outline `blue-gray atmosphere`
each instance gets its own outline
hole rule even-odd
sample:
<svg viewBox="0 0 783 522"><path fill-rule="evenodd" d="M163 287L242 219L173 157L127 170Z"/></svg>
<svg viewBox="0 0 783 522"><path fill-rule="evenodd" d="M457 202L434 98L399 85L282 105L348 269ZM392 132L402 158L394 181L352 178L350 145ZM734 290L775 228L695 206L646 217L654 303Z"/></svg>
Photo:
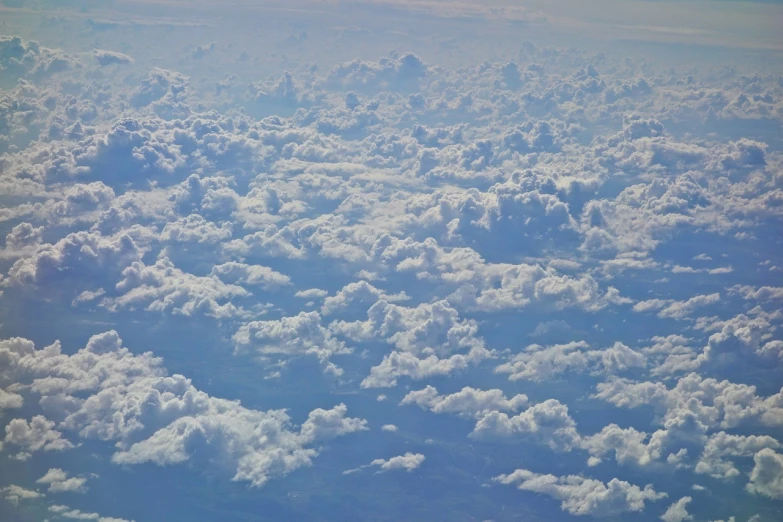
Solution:
<svg viewBox="0 0 783 522"><path fill-rule="evenodd" d="M0 522L577 522L780 522L783 518L783 2L724 0L0 0Z"/></svg>

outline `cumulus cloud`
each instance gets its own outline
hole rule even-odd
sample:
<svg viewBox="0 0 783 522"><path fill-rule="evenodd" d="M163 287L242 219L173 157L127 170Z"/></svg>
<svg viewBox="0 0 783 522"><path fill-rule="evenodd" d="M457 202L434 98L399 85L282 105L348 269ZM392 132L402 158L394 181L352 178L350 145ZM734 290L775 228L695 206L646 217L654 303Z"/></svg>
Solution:
<svg viewBox="0 0 783 522"><path fill-rule="evenodd" d="M177 464L193 459L213 460L228 468L235 479L260 486L273 477L284 475L300 467L310 465L318 451L307 446L315 442L365 429L365 420L346 417L347 407L339 405L331 409L314 409L298 430L294 428L287 414L281 410L262 411L245 408L237 402L213 397L194 387L188 379L180 375L168 375L160 360L148 352L134 355L124 347L116 332L110 331L91 338L85 347L70 355L63 354L58 343L37 351L31 342L24 340L7 341L0 346L0 357L9 363L6 369L19 381L32 383L31 389L42 407L55 407L61 420L57 424L58 429L76 434L81 438L114 442L116 450L111 459L113 463L130 465L150 462L159 465ZM64 449L73 447L55 428L55 422L38 415L30 423L17 418L7 426L6 443L17 444L34 451ZM57 477L64 479L63 484L75 484L74 477L66 478L56 470L49 476L53 488Z"/></svg>
<svg viewBox="0 0 783 522"><path fill-rule="evenodd" d="M321 315L316 312L300 312L297 316L284 317L279 320L254 321L243 324L232 337L238 350L252 350L264 357L280 357L285 358L306 355L312 355L318 358L326 371L339 376L343 371L330 360L334 355L349 354L352 350L344 342L333 336L329 329L321 325Z"/></svg>
<svg viewBox="0 0 783 522"><path fill-rule="evenodd" d="M665 522L682 522L686 520L692 520L693 516L689 514L686 508L688 504L692 501L691 497L687 496L681 498L670 506L660 518Z"/></svg>
<svg viewBox="0 0 783 522"><path fill-rule="evenodd" d="M580 437L576 428L576 423L570 415L567 406L554 399L549 399L531 407L516 415L510 416L505 412L493 411L478 419L474 429L470 436L479 439L485 439L515 437L528 437L537 442L548 445L553 450L568 451L575 445L579 443Z"/></svg>
<svg viewBox="0 0 783 522"><path fill-rule="evenodd" d="M364 468L377 467L378 469L377 473L382 473L395 470L404 470L409 473L419 468L426 459L424 455L417 453L407 452L403 455L396 456L388 459L375 459L370 464L354 469L343 472L343 474L348 474L357 472Z"/></svg>
<svg viewBox="0 0 783 522"><path fill-rule="evenodd" d="M54 516L60 517L71 520L94 520L98 522L133 522L135 521L112 517L106 517L94 512L86 512L60 504L57 504L49 506L48 511L54 514Z"/></svg>
<svg viewBox="0 0 783 522"><path fill-rule="evenodd" d="M37 415L28 421L20 418L13 419L5 426L5 443L16 446L25 452L48 451L61 451L73 448L73 444L63 436L61 432L55 429L55 423L41 415Z"/></svg>
<svg viewBox="0 0 783 522"><path fill-rule="evenodd" d="M400 405L415 404L422 408L426 408L436 413L456 413L468 417L482 417L490 412L497 411L518 411L526 407L529 399L523 394L518 394L508 400L500 389L482 390L466 387L456 393L447 395L439 395L437 389L429 385L421 390L409 392L401 401Z"/></svg>
<svg viewBox="0 0 783 522"><path fill-rule="evenodd" d="M125 54L113 51L95 49L93 52L94 57L101 66L107 66L117 64L133 64L134 62L133 58Z"/></svg>
<svg viewBox="0 0 783 522"><path fill-rule="evenodd" d="M424 39L411 25L401 36L390 26L332 24L324 12L322 29L268 34L277 49L265 54L241 47L241 27L219 37L222 21L209 20L218 43L204 39L204 23L183 20L68 18L41 21L101 37L78 55L18 37L0 37L0 221L7 225L0 257L2 297L8 309L59 328L47 315L58 309L73 331L66 338L87 338L96 321L113 321L121 331L132 317L136 341L188 319L211 331L212 357L252 357L258 364L247 369L303 396L267 411L249 408L244 377L234 391L243 403L211 396L180 374L168 374L158 357L178 354L130 352L112 332L93 337L85 347L36 346L21 338L0 341L0 409L4 416L3 448L24 468L46 451L79 451L82 439L109 449L112 461L123 465L197 463L256 486L310 464L331 438L368 430L366 421L348 416L369 388L387 388L390 401L464 419L474 454L499 441L525 441L562 453L569 470L579 462L611 477L614 463L644 479L667 468L692 479L748 481L735 495L776 498L783 402L773 388L783 357L774 247L783 207L783 159L776 141L783 114L783 89L768 65L756 66L749 51L740 68L696 64L683 73L664 64L571 48L499 45L488 60L434 23ZM615 479L604 483L576 474L561 477L520 470L499 480L554 497L572 514L630 516L662 494ZM515 8L448 7L469 25L474 14L538 24L544 16ZM705 519L678 483L671 484L674 501L662 520ZM331 408L320 378L302 385L293 360L317 361L341 403ZM85 489L84 477L53 467L39 482L53 492ZM362 466L379 472L420 467L423 455L408 453ZM422 412L406 407L383 412L382 438ZM49 517L111 521L96 513L55 504ZM177 33L173 56L145 56L144 39L167 45ZM601 30L661 35L674 28L603 26ZM10 485L2 493L16 503L42 494ZM203 339L182 339L199 361ZM682 39L709 39L714 32L675 33ZM403 50L377 55L379 40ZM451 421L434 417L424 432ZM324 63L318 48L338 53ZM425 18L446 8L428 6Z"/></svg>
<svg viewBox="0 0 783 522"><path fill-rule="evenodd" d="M566 372L600 374L616 374L632 368L646 367L646 358L643 354L633 350L624 344L617 342L612 347L600 350L591 349L585 341L547 347L536 345L530 345L522 352L513 356L509 362L496 366L496 373L507 373L511 381L523 379L534 381L546 381Z"/></svg>
<svg viewBox="0 0 783 522"><path fill-rule="evenodd" d="M503 474L492 479L500 484L515 485L518 489L546 495L561 501L561 509L573 515L608 516L615 516L629 512L639 512L643 510L646 502L651 502L666 497L666 493L656 492L650 484L643 488L615 478L606 483L576 475L560 476L540 474L524 469L519 469L509 474Z"/></svg>
<svg viewBox="0 0 783 522"><path fill-rule="evenodd" d="M44 495L36 491L23 488L14 484L0 488L0 492L2 492L4 499L14 505L18 505L21 501L42 498Z"/></svg>
<svg viewBox="0 0 783 522"><path fill-rule="evenodd" d="M750 478L746 488L752 493L769 497L775 499L783 498L783 456L771 449L765 448L754 455L754 466L750 474Z"/></svg>
<svg viewBox="0 0 783 522"><path fill-rule="evenodd" d="M336 321L329 325L330 331L358 342L367 341L379 336L395 347L381 362L370 370L370 374L362 382L362 387L391 387L396 385L398 377L408 377L416 380L435 375L444 375L467 368L469 364L477 362L491 355L478 335L478 328L475 322L461 319L457 311L445 301L429 304L425 303L414 307L405 307L380 300L367 310L368 320L354 322Z"/></svg>
<svg viewBox="0 0 783 522"><path fill-rule="evenodd" d="M59 493L63 492L84 493L87 489L85 486L87 479L83 477L69 477L67 472L59 468L50 468L47 473L35 482L39 484L48 485L48 493Z"/></svg>

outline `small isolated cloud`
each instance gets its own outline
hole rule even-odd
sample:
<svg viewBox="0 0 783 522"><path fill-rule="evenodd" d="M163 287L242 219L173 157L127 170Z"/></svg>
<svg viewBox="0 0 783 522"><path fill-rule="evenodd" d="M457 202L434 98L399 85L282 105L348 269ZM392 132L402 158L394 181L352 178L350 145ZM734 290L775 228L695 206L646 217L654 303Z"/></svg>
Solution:
<svg viewBox="0 0 783 522"><path fill-rule="evenodd" d="M390 432L394 432L398 431L398 427L396 425L392 424L386 424L381 427L382 431Z"/></svg>
<svg viewBox="0 0 783 522"><path fill-rule="evenodd" d="M665 522L682 522L686 520L693 520L693 516L688 513L687 506L692 500L690 496L686 496L681 498L670 506L660 518Z"/></svg>
<svg viewBox="0 0 783 522"><path fill-rule="evenodd" d="M67 473L61 469L57 468L50 468L47 473L35 482L39 484L48 485L48 493L55 493L67 492L78 493L84 493L87 489L85 485L87 479L83 477L68 477Z"/></svg>
<svg viewBox="0 0 783 522"><path fill-rule="evenodd" d="M403 455L396 456L388 459L375 459L369 464L350 470L344 471L343 474L349 474L354 473L366 468L377 467L378 469L377 473L382 473L395 470L403 470L411 472L420 467L426 458L423 454L407 452Z"/></svg>
<svg viewBox="0 0 783 522"><path fill-rule="evenodd" d="M599 517L614 516L629 512L641 512L645 506L645 502L658 500L667 496L665 493L657 493L650 484L643 488L615 478L606 483L597 480L575 475L563 476L540 474L524 469L519 469L511 473L494 477L494 481L503 484L516 485L518 489L546 495L561 500L561 509L573 515L587 515Z"/></svg>
<svg viewBox="0 0 783 522"><path fill-rule="evenodd" d="M528 406L528 397L523 394L518 394L508 399L500 389L482 390L466 387L456 393L447 395L440 395L435 387L428 386L421 390L409 392L401 401L400 405L414 404L437 413L451 413L458 414L471 418L479 418L493 411L518 411Z"/></svg>
<svg viewBox="0 0 783 522"><path fill-rule="evenodd" d="M93 50L93 54L99 65L104 66L119 64L133 64L134 60L129 56L122 53L112 51L95 49Z"/></svg>
<svg viewBox="0 0 783 522"><path fill-rule="evenodd" d="M76 520L92 520L98 522L133 522L135 521L113 517L106 517L94 512L86 512L63 505L51 505L48 509L57 516L67 519Z"/></svg>

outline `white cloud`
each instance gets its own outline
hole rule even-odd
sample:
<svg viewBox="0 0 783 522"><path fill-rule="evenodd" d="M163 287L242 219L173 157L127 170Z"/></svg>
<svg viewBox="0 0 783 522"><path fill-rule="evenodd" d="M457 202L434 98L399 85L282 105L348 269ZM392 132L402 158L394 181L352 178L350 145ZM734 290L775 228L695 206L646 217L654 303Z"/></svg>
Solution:
<svg viewBox="0 0 783 522"><path fill-rule="evenodd" d="M670 506L660 518L665 522L682 522L686 520L692 520L693 516L688 513L687 506L692 500L690 496L686 496L681 498Z"/></svg>
<svg viewBox="0 0 783 522"><path fill-rule="evenodd" d="M511 473L497 476L492 479L502 484L514 484L521 490L544 494L562 501L560 508L573 515L614 516L629 512L639 512L643 510L647 501L656 501L668 495L656 492L650 484L641 489L637 486L615 478L606 483L576 475L558 476L537 473L524 469L519 469Z"/></svg>
<svg viewBox="0 0 783 522"><path fill-rule="evenodd" d="M419 468L426 459L424 455L418 453L406 452L405 454L385 459L375 459L370 464L354 469L343 472L343 474L349 474L357 472L365 468L375 467L379 468L377 473L381 473L396 470L404 470L409 473Z"/></svg>
<svg viewBox="0 0 783 522"><path fill-rule="evenodd" d="M72 432L82 438L112 441L116 448L111 461L120 464L136 464L150 462L160 465L174 464L207 457L197 450L204 445L210 448L208 454L235 469L234 479L260 486L272 477L282 476L299 467L310 465L318 451L307 446L316 442L367 428L363 419L346 417L346 406L313 410L298 431L293 427L287 414L281 410L258 411L242 407L238 402L212 397L194 387L189 380L180 375L168 376L159 359L148 353L134 355L123 347L117 332L110 331L91 338L85 347L70 355L63 354L58 343L36 351L30 341L20 340L0 344L0 359L8 361L7 370L22 382L32 382L31 391L40 397L39 404L56 406L62 419L57 426L60 430ZM22 445L32 450L63 449L73 446L54 430L55 423L39 416L28 423L22 419L12 420L7 429L6 442ZM126 419L121 423L114 422L120 418Z"/></svg>
<svg viewBox="0 0 783 522"><path fill-rule="evenodd" d="M93 512L86 512L63 505L58 504L50 506L48 510L56 516L71 520L93 520L99 522L132 522L134 521L112 517L105 517Z"/></svg>
<svg viewBox="0 0 783 522"><path fill-rule="evenodd" d="M754 455L754 466L750 474L750 480L746 487L749 492L777 499L783 498L783 456L771 449L765 448Z"/></svg>
<svg viewBox="0 0 783 522"><path fill-rule="evenodd" d="M253 351L264 357L278 357L285 358L306 355L312 355L318 358L326 372L339 376L343 372L330 359L335 355L348 354L352 351L346 344L333 336L330 330L321 325L321 315L316 312L300 312L297 316L284 317L279 320L255 321L243 324L232 337L238 349Z"/></svg>
<svg viewBox="0 0 783 522"><path fill-rule="evenodd" d="M87 480L85 477L68 477L68 473L59 468L50 468L47 473L35 482L41 484L48 485L48 493L55 493L68 492L77 493L83 493L88 489L84 486Z"/></svg>
<svg viewBox="0 0 783 522"><path fill-rule="evenodd" d="M132 309L138 307L154 312L165 312L187 316L202 314L218 318L226 318L246 315L245 310L233 304L232 300L248 297L252 294L240 285L224 283L218 276L214 275L200 277L178 269L166 256L158 259L154 265L148 266L141 262L133 262L122 271L121 278L115 287L120 296L104 300L103 304L111 310Z"/></svg>
<svg viewBox="0 0 783 522"><path fill-rule="evenodd" d="M475 427L470 436L480 439L486 438L529 437L542 444L548 445L551 449L568 451L575 445L579 443L580 437L576 429L576 423L570 415L567 406L554 399L549 399L532 406L519 414L511 416L503 412L493 411L488 413L477 420Z"/></svg>
<svg viewBox="0 0 783 522"><path fill-rule="evenodd" d="M395 347L380 363L372 368L369 376L362 381L362 386L367 388L396 386L398 377L407 377L417 380L436 375L446 375L463 369L491 355L478 335L478 328L475 321L461 320L457 311L444 300L429 304L421 304L416 307L404 307L381 300L371 306L367 312L368 320L352 322L336 321L330 324L329 330L358 342L371 340L380 336Z"/></svg>
<svg viewBox="0 0 783 522"><path fill-rule="evenodd" d="M15 445L28 452L45 451L60 451L73 448L73 444L68 440L64 438L61 432L55 429L55 422L51 421L40 415L36 415L29 421L22 419L13 419L5 426L5 443Z"/></svg>
<svg viewBox="0 0 783 522"><path fill-rule="evenodd" d="M2 492L4 499L14 505L18 505L20 501L42 498L45 495L33 490L29 490L14 484L0 488L0 492Z"/></svg>
<svg viewBox="0 0 783 522"><path fill-rule="evenodd" d="M619 342L607 349L593 349L584 341L546 347L536 344L528 346L521 352L511 357L509 361L496 367L496 373L508 373L511 381L522 379L541 382L552 379L565 372L599 374L616 374L632 368L646 367L646 356Z"/></svg>
<svg viewBox="0 0 783 522"><path fill-rule="evenodd" d="M466 387L458 392L448 395L439 395L436 388L428 386L422 390L409 392L401 401L400 405L411 404L416 404L422 408L427 408L436 413L456 413L471 418L479 418L493 411L518 411L528 406L528 399L526 395L518 394L508 400L500 389L482 390Z"/></svg>

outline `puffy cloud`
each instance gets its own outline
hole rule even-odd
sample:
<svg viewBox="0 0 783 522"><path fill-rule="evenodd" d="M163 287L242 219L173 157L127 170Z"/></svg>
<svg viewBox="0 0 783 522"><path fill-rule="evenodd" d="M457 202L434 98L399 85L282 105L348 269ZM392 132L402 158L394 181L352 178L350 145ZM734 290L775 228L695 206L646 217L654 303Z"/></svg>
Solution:
<svg viewBox="0 0 783 522"><path fill-rule="evenodd" d="M576 423L570 415L567 406L554 399L550 399L534 405L522 412L513 416L497 411L493 411L478 419L474 429L470 436L476 438L487 438L528 437L535 441L547 445L554 450L563 451L569 451L581 440L576 428Z"/></svg>
<svg viewBox="0 0 783 522"><path fill-rule="evenodd" d="M41 484L48 485L48 493L55 493L66 492L81 493L86 491L85 483L87 479L83 477L68 477L68 473L58 468L50 468L47 473L35 482Z"/></svg>
<svg viewBox="0 0 783 522"><path fill-rule="evenodd" d="M766 448L777 449L782 445L775 439L766 435L734 435L721 431L710 436L695 469L696 473L707 474L715 478L733 478L739 476L740 472L727 457L748 457L753 456L759 451Z"/></svg>
<svg viewBox="0 0 783 522"><path fill-rule="evenodd" d="M733 383L727 380L719 381L713 378L706 378L696 373L692 372L678 380L675 386L670 389L662 382L633 382L621 379L616 379L598 384L596 397L607 401L618 407L632 408L646 404L650 404L664 412L664 420L676 417L681 411L686 410L696 415L701 422L711 427L731 428L746 423L758 422L765 425L776 426L783 423L783 410L781 406L781 396L783 392L764 397L757 396L755 386Z"/></svg>
<svg viewBox="0 0 783 522"><path fill-rule="evenodd" d="M23 222L13 227L10 232L6 235L5 254L9 256L20 256L26 251L39 245L42 241L44 227L35 227L29 223Z"/></svg>
<svg viewBox="0 0 783 522"><path fill-rule="evenodd" d="M168 94L175 95L183 90L187 83L187 78L180 73L164 69L153 69L134 92L132 96L132 102L135 107L142 107L147 106L154 102L159 100Z"/></svg>
<svg viewBox="0 0 783 522"><path fill-rule="evenodd" d="M93 55L98 63L102 66L129 64L133 64L134 60L129 56L118 52L105 50L93 49Z"/></svg>
<svg viewBox="0 0 783 522"><path fill-rule="evenodd" d="M437 389L430 385L421 390L409 392L401 401L400 405L415 404L422 408L426 408L436 413L456 413L468 417L480 418L493 411L518 411L526 407L529 399L523 394L518 394L509 399L499 389L485 390L475 389L467 386L458 392L447 395L439 395Z"/></svg>
<svg viewBox="0 0 783 522"><path fill-rule="evenodd" d="M259 286L265 290L269 290L290 285L291 282L289 277L264 266L258 265L248 265L243 263L233 262L227 262L213 267L211 271L212 275L229 284L236 284L254 286Z"/></svg>
<svg viewBox="0 0 783 522"><path fill-rule="evenodd" d="M349 474L357 472L365 468L374 467L378 468L377 473L381 473L396 470L404 470L410 473L421 466L426 459L425 455L417 453L407 452L403 455L396 456L388 459L375 459L370 464L346 471L342 474Z"/></svg>
<svg viewBox="0 0 783 522"><path fill-rule="evenodd" d="M133 262L122 271L120 280L116 285L117 297L104 299L103 305L113 310L130 309L141 307L148 311L165 312L187 316L198 313L219 318L241 316L246 313L239 307L233 304L232 300L251 296L250 292L241 286L225 283L215 275L199 277L176 268L168 258L164 257L158 259L154 265L148 266L139 261Z"/></svg>
<svg viewBox="0 0 783 522"><path fill-rule="evenodd" d="M561 508L574 516L587 515L599 517L614 516L629 512L639 512L643 510L646 502L660 500L668 495L656 492L650 484L643 488L615 478L606 483L576 475L558 476L537 473L524 469L519 469L511 473L497 476L493 480L502 484L515 484L518 489L543 494L561 501Z"/></svg>
<svg viewBox="0 0 783 522"><path fill-rule="evenodd" d="M359 431L368 430L366 420L355 418L346 418L347 408L344 404L340 404L329 410L319 408L310 412L307 420L301 425L300 435L304 441L311 442L331 439L349 433Z"/></svg>
<svg viewBox="0 0 783 522"><path fill-rule="evenodd" d="M658 313L659 317L668 318L683 319L690 315L698 308L719 302L721 298L719 293L695 296L685 301L678 301L667 305Z"/></svg>
<svg viewBox="0 0 783 522"><path fill-rule="evenodd" d="M5 409L14 409L21 408L24 402L23 398L21 395L1 389L0 390L0 412Z"/></svg>
<svg viewBox="0 0 783 522"><path fill-rule="evenodd" d="M396 456L387 460L381 459L376 459L371 462L369 466L378 466L382 472L399 469L403 469L408 472L411 472L419 467L424 462L426 458L424 455L416 453L406 452L404 455Z"/></svg>
<svg viewBox="0 0 783 522"><path fill-rule="evenodd" d="M750 474L750 480L746 487L747 490L753 493L777 499L783 498L783 456L771 449L765 448L754 455L754 466Z"/></svg>
<svg viewBox="0 0 783 522"><path fill-rule="evenodd" d="M508 373L510 381L524 379L534 381L546 381L566 372L600 374L616 374L632 368L646 367L646 361L644 354L638 352L621 343L615 343L612 347L601 350L592 350L586 342L581 341L546 347L538 345L530 345L523 351L510 358L509 362L496 366L496 373Z"/></svg>
<svg viewBox="0 0 783 522"><path fill-rule="evenodd" d="M345 286L333 296L328 297L324 300L321 311L324 315L332 314L342 309L352 306L355 302L368 307L380 300L392 303L399 301L404 301L410 298L403 292L396 294L387 294L366 281L362 280Z"/></svg>
<svg viewBox="0 0 783 522"><path fill-rule="evenodd" d="M317 452L309 444L367 428L364 420L346 417L346 406L313 410L300 429L294 429L287 414L281 410L262 411L245 408L237 402L213 397L194 387L189 380L180 375L169 376L159 360L148 352L136 356L124 348L117 333L112 331L92 337L85 347L70 355L63 354L58 343L37 351L30 341L16 340L0 344L0 359L10 362L5 368L17 382L31 382L30 391L39 396L40 405L55 412L60 420L56 427L84 438L114 442L116 450L112 457L112 462L129 465L150 462L160 465L176 464L193 459L214 460L234 470L234 479L260 486L273 477L284 475L300 467L310 465ZM72 446L54 429L55 423L36 416L29 424L22 419L12 420L7 429L6 443L23 444L31 449L62 449Z"/></svg>
<svg viewBox="0 0 783 522"><path fill-rule="evenodd" d="M682 522L686 520L692 520L693 516L689 514L686 508L688 504L692 501L692 497L686 496L681 498L667 508L666 512L659 518L665 522Z"/></svg>
<svg viewBox="0 0 783 522"><path fill-rule="evenodd" d="M48 510L56 516L72 520L93 520L99 522L135 522L124 519L112 517L105 517L93 512L86 512L63 505L57 504L49 506Z"/></svg>
<svg viewBox="0 0 783 522"><path fill-rule="evenodd" d="M396 348L372 369L369 376L362 382L362 387L395 387L399 376L420 379L435 375L441 375L464 369L490 355L478 333L478 327L474 321L460 319L458 312L445 301L421 304L416 307L405 307L380 300L371 306L367 312L368 320L354 322L336 321L329 325L330 331L350 338L358 342L367 341L380 337Z"/></svg>
<svg viewBox="0 0 783 522"><path fill-rule="evenodd" d="M29 500L41 498L45 495L33 490L29 490L14 484L0 488L0 492L2 492L4 499L14 505L18 505L21 500Z"/></svg>
<svg viewBox="0 0 783 522"><path fill-rule="evenodd" d="M53 244L44 244L38 247L33 255L17 260L9 271L9 281L14 284L39 286L63 284L66 277L71 281L106 277L121 270L134 261L138 261L143 253L131 237L126 234L111 238L104 237L97 233L83 231L70 234Z"/></svg>
<svg viewBox="0 0 783 522"><path fill-rule="evenodd" d="M343 371L329 360L335 355L351 353L351 349L342 341L332 335L329 329L322 326L320 313L315 312L301 312L295 316L284 317L278 320L254 321L243 324L232 337L238 350L250 350L264 357L279 357L286 358L307 355L315 355L323 365L325 371L339 376Z"/></svg>
<svg viewBox="0 0 783 522"><path fill-rule="evenodd" d="M191 243L216 244L231 238L232 234L232 224L229 222L224 222L219 225L206 220L201 216L196 214L192 214L176 221L168 223L164 227L160 237L162 241L172 242Z"/></svg>
<svg viewBox="0 0 783 522"><path fill-rule="evenodd" d="M55 422L51 421L40 415L36 415L29 421L22 419L13 419L6 425L5 429L6 435L4 440L6 444L13 444L28 452L43 451L60 451L73 448L73 444L68 440L64 438L61 432L55 429Z"/></svg>
<svg viewBox="0 0 783 522"><path fill-rule="evenodd" d="M340 64L329 73L328 82L359 91L380 89L384 87L395 89L412 88L427 72L427 66L419 57L412 53L407 53L400 55L394 54L388 58L383 58L377 62L366 62L358 59Z"/></svg>

